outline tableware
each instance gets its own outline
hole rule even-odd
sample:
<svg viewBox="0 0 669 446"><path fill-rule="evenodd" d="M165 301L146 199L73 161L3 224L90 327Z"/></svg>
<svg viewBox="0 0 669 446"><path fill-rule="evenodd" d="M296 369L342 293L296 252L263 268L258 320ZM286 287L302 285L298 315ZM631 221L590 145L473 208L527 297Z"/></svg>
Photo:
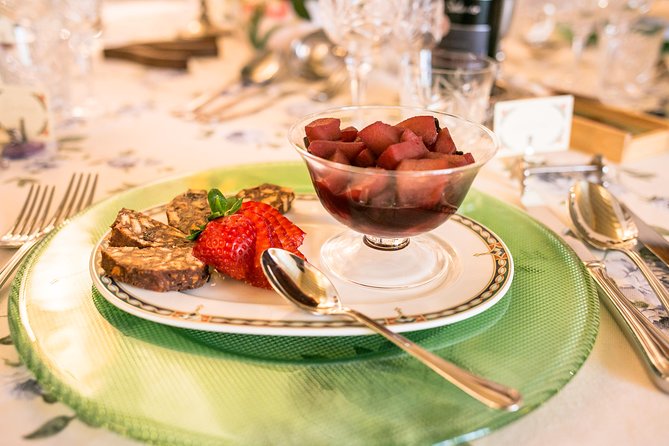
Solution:
<svg viewBox="0 0 669 446"><path fill-rule="evenodd" d="M621 22L609 21L601 27L598 42L600 57L597 75L598 81L597 98L604 103L621 107L637 109L649 106L643 102L648 101L648 97L654 96L653 88L657 74L657 68L661 53L666 27L666 22L660 19L646 17L641 14L634 18Z"/></svg>
<svg viewBox="0 0 669 446"><path fill-rule="evenodd" d="M444 0L412 0L400 3L400 16L395 27L394 34L396 41L396 46L401 49L400 78L403 86L401 90L405 89L406 84L417 86L419 97L424 98L429 97L432 85L432 50L441 40L448 25L444 12L445 8ZM424 104L409 103L400 105L424 106Z"/></svg>
<svg viewBox="0 0 669 446"><path fill-rule="evenodd" d="M98 179L98 175L87 174L84 180L84 174L73 174L70 180L65 193L53 216L47 221L41 220L37 232L31 233L29 239L23 243L6 264L0 270L0 287L2 287L19 264L23 260L33 247L58 226L77 213L89 206L92 202L97 184ZM48 199L50 204L51 198Z"/></svg>
<svg viewBox="0 0 669 446"><path fill-rule="evenodd" d="M372 69L374 52L390 41L395 26L398 19L400 2L396 0L319 0L319 17L325 32L332 42L346 49L345 61L350 80L351 101L353 105L360 105L365 103L367 78Z"/></svg>
<svg viewBox="0 0 669 446"><path fill-rule="evenodd" d="M47 104L49 113L53 115L55 124L60 124L66 121L70 115L72 82L70 56L67 40L61 38L62 15L44 2L40 3L27 2L14 2L7 7L11 12L14 21L6 24L7 32L3 34L0 49L0 79L3 84L25 86L35 90L39 94L48 96Z"/></svg>
<svg viewBox="0 0 669 446"><path fill-rule="evenodd" d="M332 75L332 73L345 70L343 59L344 54L341 48L335 46L325 34L322 29L318 29L298 38L291 42L289 55L292 65L296 65L296 73L302 78L315 81L325 79Z"/></svg>
<svg viewBox="0 0 669 446"><path fill-rule="evenodd" d="M100 236L91 254L89 273L97 289L108 302L120 309L141 318L162 324L204 332L248 334L256 335L334 337L371 334L367 330L355 323L334 318L329 319L309 315L296 309L271 292L254 288L237 281L226 279L215 273L207 286L184 292L157 293L113 281L99 266L99 248L105 241L106 233ZM508 292L513 276L513 259L504 242L491 231L475 221L456 215L444 225L433 232L432 236L437 240L453 237L448 254L451 268L450 273L438 288L388 293L382 290L362 290L348 282L333 278L338 289L350 296L348 304L387 325L395 332L412 332L459 322L491 309ZM319 267L319 251L323 242L341 231L340 226L324 210L316 198L311 194L297 196L288 217L308 233L300 251ZM144 212L156 219L165 220L163 205Z"/></svg>
<svg viewBox="0 0 669 446"><path fill-rule="evenodd" d="M497 137L486 128L458 117L428 110L388 106L364 106L332 109L301 118L289 131L289 140L305 161L321 203L336 220L351 229L327 241L321 249L322 264L330 273L356 284L373 288L399 289L422 286L443 279L448 270L448 260L445 254L448 240L436 241L424 234L445 222L458 208L480 168L495 155L499 145ZM448 128L459 151L472 153L476 163L449 169L425 171L407 171L363 168L341 164L314 155L305 148L305 126L318 118L340 118L342 129L351 126L360 129L376 121L394 125L407 118L418 115L428 115L439 121L441 128Z"/></svg>
<svg viewBox="0 0 669 446"><path fill-rule="evenodd" d="M256 55L242 67L238 83L224 85L191 101L186 107L186 113L194 115L198 119L205 120L242 101L259 93L267 85L276 79L282 72L281 56L275 51L267 50L261 52ZM222 95L231 97L210 109L206 108Z"/></svg>
<svg viewBox="0 0 669 446"><path fill-rule="evenodd" d="M573 58L571 70L566 80L570 86L577 85L581 80L581 64L585 48L589 37L596 29L597 23L602 12L598 0L569 0L565 2L560 2L556 16L558 23L567 28L571 33L571 49Z"/></svg>
<svg viewBox="0 0 669 446"><path fill-rule="evenodd" d="M71 55L71 74L72 78L71 99L71 119L88 119L95 115L100 113L100 104L96 97L93 79L94 64L97 56L101 49L99 41L103 31L102 16L102 0L88 0L84 1L72 0L66 0L53 6L63 17L63 24L60 33L61 38L66 38Z"/></svg>
<svg viewBox="0 0 669 446"><path fill-rule="evenodd" d="M337 442L373 444L387 438L405 444L461 443L486 435L534 411L558 392L575 376L591 350L597 333L599 309L596 290L579 260L556 235L518 209L473 190L459 210L498 231L519 263L508 297L482 314L461 322L408 335L432 351L518 389L524 395L525 407L514 413L482 409L481 405L397 350L353 348L352 338L317 338L220 334L229 349L214 349L195 341L185 331L140 319L116 309L95 293L88 275L88 256L121 207L144 209L164 203L189 188L221 188L232 191L268 182L294 188L297 193L314 193L303 163L273 163L219 168L157 182L111 196L70 221L38 246L23 264L10 292L8 321L21 359L35 374L37 381L55 398L73 408L81 422L115 431L145 442L180 444L220 444L226 442L249 444L318 444L324 442L324 431ZM292 346L306 344L323 346L326 341L349 348L347 359L329 360L315 354L294 358ZM270 348L272 360L262 359ZM494 310L508 304L501 315Z"/></svg>
<svg viewBox="0 0 669 446"><path fill-rule="evenodd" d="M273 288L281 295L304 311L323 316L335 315L348 317L361 323L392 342L444 378L474 398L492 408L515 411L521 407L522 399L518 391L472 374L460 368L440 357L422 348L408 339L392 331L364 314L343 305L333 284L322 272L303 259L285 250L275 248L271 248L263 252L261 259L263 271Z"/></svg>
<svg viewBox="0 0 669 446"><path fill-rule="evenodd" d="M481 124L487 120L491 92L498 70L498 63L493 59L486 56L466 52L446 51L437 49L432 51L432 63L431 72L425 72L419 77L404 83L400 95L400 101L402 105L422 107L437 111L453 114Z"/></svg>
<svg viewBox="0 0 669 446"><path fill-rule="evenodd" d="M648 224L628 207L623 203L621 201L620 205L624 213L628 215L634 223L638 230L638 240L668 267L669 267L669 242L660 234L656 228Z"/></svg>
<svg viewBox="0 0 669 446"><path fill-rule="evenodd" d="M625 214L616 198L603 186L585 181L578 181L570 188L569 197L569 210L576 231L587 243L599 249L620 251L629 257L640 270L664 307L669 309L669 292L649 268L635 249L637 242L638 230L629 214Z"/></svg>
<svg viewBox="0 0 669 446"><path fill-rule="evenodd" d="M636 350L645 365L652 380L662 391L669 392L669 340L663 332L659 329L630 302L612 278L608 275L605 263L591 252L582 241L571 235L570 232L548 208L537 206L528 209L530 214L550 227L563 237L563 239L574 251L583 262L590 274L602 291L603 300L607 307L631 342L636 346Z"/></svg>
<svg viewBox="0 0 669 446"><path fill-rule="evenodd" d="M38 235L46 224L50 206L55 188L52 186L44 186L32 183L26 198L14 224L0 239L0 247L5 248L16 248Z"/></svg>

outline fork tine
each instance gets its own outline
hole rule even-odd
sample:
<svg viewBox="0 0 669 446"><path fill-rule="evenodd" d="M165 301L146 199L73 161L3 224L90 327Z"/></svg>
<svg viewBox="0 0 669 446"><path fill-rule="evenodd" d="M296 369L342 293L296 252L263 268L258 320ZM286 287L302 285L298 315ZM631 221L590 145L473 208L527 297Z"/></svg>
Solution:
<svg viewBox="0 0 669 446"><path fill-rule="evenodd" d="M29 229L27 231L22 234L32 234L39 230L44 223L40 218L44 213L45 204L48 198L50 189L48 186L44 186L36 195L36 199L34 204L38 204L34 211ZM36 202L39 201L39 204Z"/></svg>
<svg viewBox="0 0 669 446"><path fill-rule="evenodd" d="M93 202L94 197L97 187L99 177L100 176L96 173L94 177L93 183L91 187L89 195L86 201L85 206L86 207L90 206Z"/></svg>
<svg viewBox="0 0 669 446"><path fill-rule="evenodd" d="M25 223L23 219L24 215L30 204L32 199L33 193L36 186L33 182L30 187L28 194L24 202L19 214L16 219L14 224L10 230L7 233L6 237L10 237L16 234L17 231L20 226L25 225Z"/></svg>
<svg viewBox="0 0 669 446"><path fill-rule="evenodd" d="M18 232L18 235L25 235L30 233L31 226L31 220L35 221L34 220L34 214L39 214L39 209L36 209L36 206L40 198L40 193L42 190L42 186L38 184L35 190L27 212L25 216L23 224Z"/></svg>
<svg viewBox="0 0 669 446"><path fill-rule="evenodd" d="M93 175L89 173L86 178L86 181L82 190L81 193L80 199L76 208L73 213L74 214L79 212L88 206L92 202L95 191L97 184L98 176L97 174ZM71 217L70 214L67 218Z"/></svg>
<svg viewBox="0 0 669 446"><path fill-rule="evenodd" d="M68 200L74 183L76 178L76 174L73 174L71 177L64 195L59 204L54 215L49 222L49 226L56 226L61 220L67 205Z"/></svg>
<svg viewBox="0 0 669 446"><path fill-rule="evenodd" d="M47 202L40 219L40 224L38 228L40 232L44 230L47 226L48 222L48 215L53 199L55 191L55 186L51 186Z"/></svg>
<svg viewBox="0 0 669 446"><path fill-rule="evenodd" d="M71 196L68 204L66 210L62 216L61 222L68 218L74 213L79 191L82 185L83 179L83 174L79 174L77 178L76 184Z"/></svg>

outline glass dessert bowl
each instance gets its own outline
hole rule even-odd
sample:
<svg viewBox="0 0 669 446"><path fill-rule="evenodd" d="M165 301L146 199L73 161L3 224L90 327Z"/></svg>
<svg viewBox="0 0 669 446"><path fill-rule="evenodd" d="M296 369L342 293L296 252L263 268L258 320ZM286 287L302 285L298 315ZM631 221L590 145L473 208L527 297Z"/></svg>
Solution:
<svg viewBox="0 0 669 446"><path fill-rule="evenodd" d="M330 272L351 283L374 288L401 289L425 285L445 277L448 266L447 241L429 234L458 210L480 168L494 156L499 146L497 137L487 128L459 117L429 110L394 106L353 106L332 109L303 117L289 130L289 140L305 161L318 198L330 215L350 229L329 239L321 248L321 264Z"/></svg>

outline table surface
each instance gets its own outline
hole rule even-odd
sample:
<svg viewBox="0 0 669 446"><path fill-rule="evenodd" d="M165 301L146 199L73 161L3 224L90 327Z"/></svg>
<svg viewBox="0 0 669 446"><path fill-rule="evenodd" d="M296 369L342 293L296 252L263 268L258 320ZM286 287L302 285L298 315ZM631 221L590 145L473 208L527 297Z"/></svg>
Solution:
<svg viewBox="0 0 669 446"><path fill-rule="evenodd" d="M235 38L224 38L221 58L193 60L187 73L150 69L119 61L102 61L96 68L95 91L99 106L97 114L84 124L62 130L63 139L56 150L43 157L11 163L0 170L1 232L9 228L32 181L56 185L62 192L72 171L97 171L100 175L97 199L158 179L220 165L300 159L284 137L291 123L304 114L348 101L345 93L325 104L313 102L304 95L287 96L259 113L213 125L196 123L174 117L170 112L198 93L235 76L250 50ZM653 386L634 350L608 312L602 306L600 330L592 354L569 384L540 408L515 423L473 442L478 445L659 444L665 436L664 428L669 410L669 397ZM45 396L28 370L22 366L9 336L6 307L9 285L0 290L0 426L5 444L91 444L133 444L132 440L82 424L71 409ZM660 226L669 220L669 152L659 156L611 167L615 191L645 220ZM166 30L193 15L193 3L146 1L109 3L105 10L106 34L111 41L165 37ZM473 186L520 206L520 189L503 161L488 164ZM623 258L607 258L611 272L631 299L649 303L647 314L669 327L667 316L634 280ZM561 199L568 178L537 178L536 187L542 187L547 197ZM590 157L576 152L546 155L548 162L582 162ZM0 250L0 262L6 261L12 252ZM385 91L378 95L392 101ZM669 282L667 270L661 270L665 279Z"/></svg>

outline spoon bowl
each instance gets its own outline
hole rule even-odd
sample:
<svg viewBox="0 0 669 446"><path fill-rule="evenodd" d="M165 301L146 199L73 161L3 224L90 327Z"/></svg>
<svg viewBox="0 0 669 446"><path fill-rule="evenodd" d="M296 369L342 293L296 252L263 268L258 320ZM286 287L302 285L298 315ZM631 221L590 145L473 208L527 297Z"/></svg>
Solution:
<svg viewBox="0 0 669 446"><path fill-rule="evenodd" d="M516 390L475 375L426 350L404 337L394 332L360 312L343 306L334 285L322 272L305 260L283 249L271 248L263 252L261 259L261 266L272 287L282 296L303 310L318 315L340 315L354 319L383 336L468 394L491 408L515 411L521 407L522 399L520 393Z"/></svg>
<svg viewBox="0 0 669 446"><path fill-rule="evenodd" d="M669 292L649 268L636 250L638 233L638 229L631 216L611 192L600 184L583 181L578 181L569 190L569 210L575 230L582 239L595 248L605 250L617 250L628 256L640 270L664 307L669 309Z"/></svg>

